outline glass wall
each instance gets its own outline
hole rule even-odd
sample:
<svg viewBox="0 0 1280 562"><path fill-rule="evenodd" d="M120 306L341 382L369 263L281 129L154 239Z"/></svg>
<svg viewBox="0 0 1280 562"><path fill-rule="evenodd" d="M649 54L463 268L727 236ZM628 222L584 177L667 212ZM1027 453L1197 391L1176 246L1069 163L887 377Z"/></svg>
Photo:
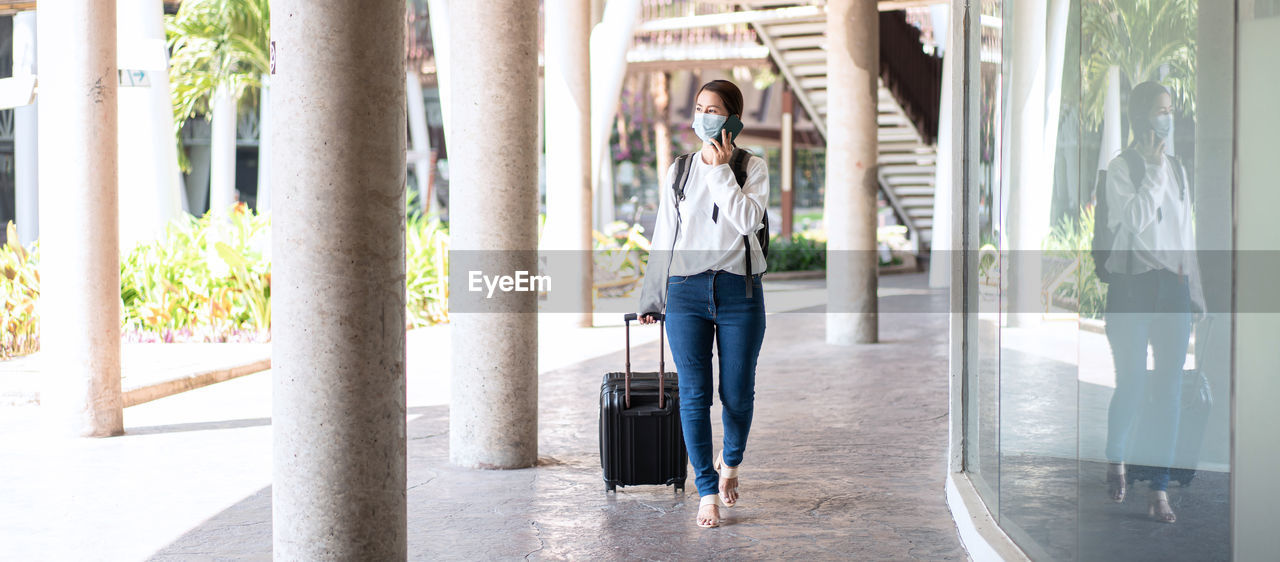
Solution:
<svg viewBox="0 0 1280 562"><path fill-rule="evenodd" d="M1236 199L1247 164L1237 129L1245 131L1243 100L1273 100L1280 34L1242 31L1261 20L1280 21L1280 1L1141 0L982 0L970 11L965 130L965 299L970 316L964 335L964 470L1002 530L1034 560L1230 560L1243 537L1233 536L1233 467L1242 452L1232 449L1234 308L1241 244L1278 244L1280 229L1274 220L1257 232L1237 232ZM1259 128L1260 152L1280 153L1274 129ZM1278 113L1274 100L1257 114ZM1251 83L1267 95L1245 93Z"/></svg>

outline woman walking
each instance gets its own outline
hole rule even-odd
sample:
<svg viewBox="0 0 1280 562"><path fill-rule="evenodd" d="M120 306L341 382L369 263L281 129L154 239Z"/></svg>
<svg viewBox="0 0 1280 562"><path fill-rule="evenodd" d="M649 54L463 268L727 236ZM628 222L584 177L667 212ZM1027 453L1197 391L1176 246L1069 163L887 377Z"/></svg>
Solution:
<svg viewBox="0 0 1280 562"><path fill-rule="evenodd" d="M1108 283L1105 314L1107 336L1115 362L1116 386L1109 406L1107 447L1109 495L1114 502L1124 501L1127 487L1126 460L1134 451L1128 435L1149 394L1156 431L1142 435L1143 445L1154 456L1138 464L1153 465L1147 511L1155 521L1172 523L1177 519L1166 494L1178 431L1182 371L1188 348L1193 314L1204 311L1192 218L1192 196L1186 171L1178 160L1166 154L1166 142L1172 126L1172 99L1167 90L1154 81L1137 84L1130 96L1130 124L1134 138L1129 148L1109 162L1106 187L1108 223L1114 233L1113 249L1103 265L1114 279ZM1154 357L1154 372L1147 374L1148 344Z"/></svg>
<svg viewBox="0 0 1280 562"><path fill-rule="evenodd" d="M703 527L717 527L721 518L720 507L733 507L738 501L738 468L743 460L753 412L755 369L765 330L762 275L767 266L756 235L764 220L769 196L768 167L763 158L741 152L736 160L732 134L722 128L731 117L739 119L743 112L743 95L733 82L718 80L704 84L697 94L693 128L703 143L700 150L672 164L662 185L659 208L639 308L642 323L657 321L650 314L665 312L668 337L678 371L681 422L688 455L695 470L695 481L701 500L696 524ZM714 457L709 410L713 392L711 359L713 341L719 362L719 393L724 431L722 451Z"/></svg>

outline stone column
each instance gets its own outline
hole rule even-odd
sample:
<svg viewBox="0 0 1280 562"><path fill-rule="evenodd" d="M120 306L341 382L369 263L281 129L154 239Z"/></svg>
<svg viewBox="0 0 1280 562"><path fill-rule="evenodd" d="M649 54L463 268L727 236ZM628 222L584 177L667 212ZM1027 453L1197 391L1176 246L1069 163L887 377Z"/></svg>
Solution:
<svg viewBox="0 0 1280 562"><path fill-rule="evenodd" d="M420 211L425 215L437 209L430 189L431 179L433 174L430 139L420 75L417 70L411 69L406 72L406 87L409 134L411 139L414 167L418 185L419 198L418 202Z"/></svg>
<svg viewBox="0 0 1280 562"><path fill-rule="evenodd" d="M1046 3L1042 1L1020 3L1015 6L1011 39L1014 43L1011 78L1012 113L1009 165L1007 229L1009 251L1001 253L1008 257L1002 265L1008 275L1008 322L1010 326L1029 327L1037 325L1046 310L1042 299L1042 243L1049 233L1050 206L1053 182L1053 159L1044 153L1046 92Z"/></svg>
<svg viewBox="0 0 1280 562"><path fill-rule="evenodd" d="M877 90L879 46L878 12L875 0L832 0L827 6L827 41L828 91L834 93L828 109L826 175L824 218L828 236L827 257L827 342L836 345L877 342L878 336L877 269L878 265L876 236L877 218Z"/></svg>
<svg viewBox="0 0 1280 562"><path fill-rule="evenodd" d="M952 245L951 225L955 223L956 207L952 205L952 193L955 193L956 183L963 183L963 174L956 173L952 165L957 147L964 147L964 136L956 136L954 125L956 121L955 100L957 94L964 100L964 92L960 90L955 79L956 65L964 57L964 34L956 31L961 28L959 22L964 15L952 13L950 6L941 6L947 15L933 18L933 29L944 27L946 48L942 56L942 94L938 112L938 137L933 184L933 228L929 230L929 287L939 289L951 286L951 257L960 245ZM962 75L965 67L959 67Z"/></svg>
<svg viewBox="0 0 1280 562"><path fill-rule="evenodd" d="M15 223L22 244L29 245L38 238L39 228L38 205L37 106L35 101L30 104L14 108ZM36 31L36 11L25 11L13 16L13 76L33 76L37 74Z"/></svg>
<svg viewBox="0 0 1280 562"><path fill-rule="evenodd" d="M794 137L794 96L789 86L784 82L782 86L783 90L781 109L781 181L781 235L784 239L788 239L792 236L794 215L794 162L795 158Z"/></svg>
<svg viewBox="0 0 1280 562"><path fill-rule="evenodd" d="M127 78L118 92L119 120L123 124L118 133L118 146L125 147L119 154L120 243L122 251L128 251L141 242L149 242L160 237L169 223L183 213L181 176L174 136L174 117L168 70L162 0L117 0L117 63Z"/></svg>
<svg viewBox="0 0 1280 562"><path fill-rule="evenodd" d="M257 213L267 213L271 211L271 192L270 175L272 166L270 158L271 150L270 79L269 75L262 75L261 80L261 86L259 94L258 118L259 122L258 131L259 135L256 207Z"/></svg>
<svg viewBox="0 0 1280 562"><path fill-rule="evenodd" d="M89 2L45 2L40 7L37 38L40 74L39 122L43 125L38 144L41 199L51 203L40 207L41 239L41 346L48 392L46 404L74 436L109 436L124 433L120 365L120 289L118 236L116 4L114 0Z"/></svg>
<svg viewBox="0 0 1280 562"><path fill-rule="evenodd" d="M407 557L406 522L405 250L406 108L404 53L404 1L279 0L272 5L272 40L276 47L271 99L274 203L275 306L273 368L273 553L280 560L403 560Z"/></svg>
<svg viewBox="0 0 1280 562"><path fill-rule="evenodd" d="M217 88L213 94L210 102L211 108L211 157L209 198L210 204L210 213L215 216L228 216L229 209L236 201L235 174L238 103L229 87L224 85Z"/></svg>
<svg viewBox="0 0 1280 562"><path fill-rule="evenodd" d="M575 326L590 327L593 323L592 206L590 148L590 67L589 63L590 11L589 0L551 0L546 3L545 32L545 102L546 120L551 126L546 128L547 217L542 248L552 251L549 256L553 286L551 311L569 313L566 321Z"/></svg>
<svg viewBox="0 0 1280 562"><path fill-rule="evenodd" d="M496 0L488 2L459 2L451 5L453 92L469 100L454 107L451 159L451 254L484 264L484 275L515 275L518 271L536 272L537 228L537 0ZM533 466L537 459L537 341L536 292L509 292L493 300L499 303L488 311L451 311L453 363L450 417L450 461L457 465L480 468L519 468ZM502 124L501 149L494 150L494 122ZM463 284L454 286L455 295L467 286ZM571 181L579 181L576 167Z"/></svg>
<svg viewBox="0 0 1280 562"><path fill-rule="evenodd" d="M672 146L670 123L670 72L654 72L651 90L654 101L656 113L654 144L656 153L655 159L657 176L662 181L666 176L667 172L674 160ZM650 231L646 236L653 236Z"/></svg>
<svg viewBox="0 0 1280 562"><path fill-rule="evenodd" d="M934 18L934 27L938 29L940 20L946 34L942 76L942 89L940 98L939 125L936 147L935 194L929 257L929 287L934 288L946 288L951 282L952 257L959 244L953 244L952 229L957 208L953 206L953 195L957 183L962 183L963 175L953 169L953 152L963 146L963 137L955 135L953 124L956 120L954 99L963 97L963 92L958 92L957 81L953 78L958 67L962 74L964 66L956 67L957 63L962 62L964 39L958 20L962 19L962 13L953 18L950 6L941 6L948 16Z"/></svg>
<svg viewBox="0 0 1280 562"><path fill-rule="evenodd" d="M641 11L641 0L613 0L606 3L601 1L600 22L593 28L590 41L591 89L591 146L595 200L594 225L601 229L615 219L612 155L609 145L610 129L614 125L627 66L626 57Z"/></svg>

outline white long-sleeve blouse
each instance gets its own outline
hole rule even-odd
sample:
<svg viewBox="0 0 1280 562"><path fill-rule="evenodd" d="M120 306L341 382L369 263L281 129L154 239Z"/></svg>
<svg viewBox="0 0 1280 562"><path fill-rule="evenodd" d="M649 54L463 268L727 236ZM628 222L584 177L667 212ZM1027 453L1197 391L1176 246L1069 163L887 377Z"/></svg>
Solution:
<svg viewBox="0 0 1280 562"><path fill-rule="evenodd" d="M676 172L676 163L670 167L662 184L657 218L651 240L651 248L642 288L639 307L640 314L654 312L665 313L667 277L677 275L692 275L711 270L721 270L740 275L747 275L743 249L743 237L761 228L769 197L768 164L763 158L753 155L748 159L746 180L740 188L729 164L713 165L704 162L700 151L693 155L685 190L685 198L677 207L673 188ZM755 236L748 236L751 252L752 274L766 271L765 257ZM712 220L713 208L719 205L718 222Z"/></svg>

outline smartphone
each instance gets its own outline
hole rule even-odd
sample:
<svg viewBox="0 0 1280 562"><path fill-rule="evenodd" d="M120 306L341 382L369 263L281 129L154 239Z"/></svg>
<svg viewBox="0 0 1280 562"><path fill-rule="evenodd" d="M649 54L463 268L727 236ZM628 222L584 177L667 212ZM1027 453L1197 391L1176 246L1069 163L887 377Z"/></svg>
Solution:
<svg viewBox="0 0 1280 562"><path fill-rule="evenodd" d="M727 130L730 134L730 143L732 143L743 129L744 125L737 116L730 115L724 124L714 137L718 142L722 139L723 131Z"/></svg>

